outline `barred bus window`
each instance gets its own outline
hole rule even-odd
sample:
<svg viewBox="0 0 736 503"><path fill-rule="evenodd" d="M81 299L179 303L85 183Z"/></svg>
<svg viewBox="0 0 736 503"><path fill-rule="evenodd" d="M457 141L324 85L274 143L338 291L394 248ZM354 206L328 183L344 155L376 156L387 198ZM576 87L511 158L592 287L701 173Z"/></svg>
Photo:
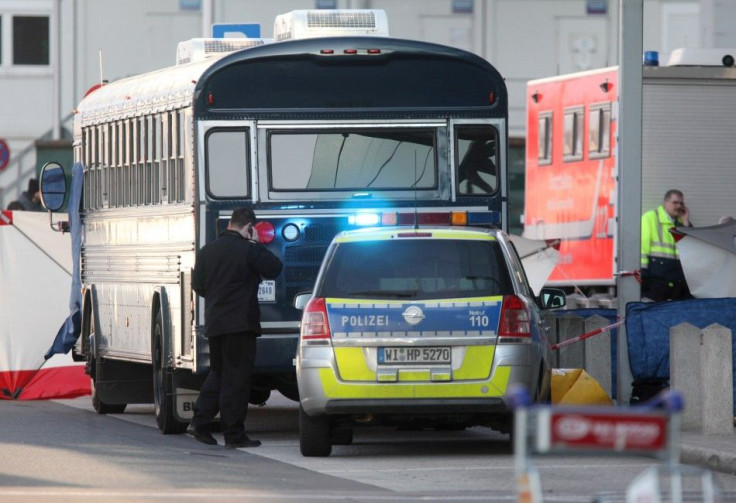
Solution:
<svg viewBox="0 0 736 503"><path fill-rule="evenodd" d="M144 182L145 178L144 174L145 160L145 118L142 117L138 119L137 143L138 145L138 159L137 170L138 174L136 188L137 186L137 204L141 205L145 203L144 192Z"/></svg>
<svg viewBox="0 0 736 503"><path fill-rule="evenodd" d="M168 174L167 187L168 201L173 203L177 201L177 193L176 189L177 185L176 181L175 164L175 139L174 137L176 133L175 122L176 112L171 112L168 114L167 129L167 146L167 162Z"/></svg>
<svg viewBox="0 0 736 503"><path fill-rule="evenodd" d="M187 199L188 192L185 187L184 164L184 154L186 147L185 120L186 118L184 112L179 112L178 117L178 135L177 166L179 187L180 201L186 201Z"/></svg>
<svg viewBox="0 0 736 503"><path fill-rule="evenodd" d="M143 186L143 196L144 198L143 203L147 205L151 204L151 174L152 164L151 160L152 156L152 143L151 143L153 134L152 127L152 117L148 116L145 120L144 147L145 145L144 160L145 164Z"/></svg>
<svg viewBox="0 0 736 503"><path fill-rule="evenodd" d="M151 174L152 178L151 190L152 204L160 204L160 174L161 152L161 115L151 117L153 121L152 126L152 155L153 161Z"/></svg>
<svg viewBox="0 0 736 503"><path fill-rule="evenodd" d="M109 128L110 136L110 161L108 170L109 176L109 184L110 188L109 197L109 207L113 207L117 206L118 185L118 178L117 174L118 170L117 156L119 129L117 123L112 123Z"/></svg>
<svg viewBox="0 0 736 503"><path fill-rule="evenodd" d="M167 112L162 115L161 128L161 203L168 204L171 200L171 194L170 185L171 183L169 171L169 160L171 145L171 114Z"/></svg>

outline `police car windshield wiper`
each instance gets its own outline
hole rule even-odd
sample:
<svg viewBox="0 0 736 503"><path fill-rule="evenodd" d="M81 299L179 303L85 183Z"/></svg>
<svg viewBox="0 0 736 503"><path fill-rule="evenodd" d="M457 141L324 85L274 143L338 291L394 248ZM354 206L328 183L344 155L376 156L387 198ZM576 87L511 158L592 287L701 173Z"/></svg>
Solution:
<svg viewBox="0 0 736 503"><path fill-rule="evenodd" d="M362 291L350 292L347 296L355 298L365 297L386 298L411 298L417 295L417 290L396 290L392 291L380 290L370 290L368 291Z"/></svg>

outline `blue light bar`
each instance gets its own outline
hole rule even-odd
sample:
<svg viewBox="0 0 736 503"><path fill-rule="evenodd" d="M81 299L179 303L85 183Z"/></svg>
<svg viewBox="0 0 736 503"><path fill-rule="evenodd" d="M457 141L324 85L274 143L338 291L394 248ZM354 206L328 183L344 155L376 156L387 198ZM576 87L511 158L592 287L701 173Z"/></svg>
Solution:
<svg viewBox="0 0 736 503"><path fill-rule="evenodd" d="M348 217L348 222L350 225L363 226L377 226L380 222L380 215L375 213L358 213Z"/></svg>

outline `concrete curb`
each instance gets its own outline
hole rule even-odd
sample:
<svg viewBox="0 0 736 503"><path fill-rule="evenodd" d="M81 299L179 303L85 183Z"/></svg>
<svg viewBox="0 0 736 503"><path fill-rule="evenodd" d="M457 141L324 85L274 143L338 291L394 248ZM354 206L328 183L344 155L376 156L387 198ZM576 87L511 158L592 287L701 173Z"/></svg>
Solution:
<svg viewBox="0 0 736 503"><path fill-rule="evenodd" d="M736 451L728 451L728 448L733 446L736 441L732 439L727 440L721 444L720 448L715 448L711 446L705 447L683 442L680 451L680 461L685 464L697 465L715 471L732 475L736 473ZM713 442L718 442L718 437L707 439Z"/></svg>

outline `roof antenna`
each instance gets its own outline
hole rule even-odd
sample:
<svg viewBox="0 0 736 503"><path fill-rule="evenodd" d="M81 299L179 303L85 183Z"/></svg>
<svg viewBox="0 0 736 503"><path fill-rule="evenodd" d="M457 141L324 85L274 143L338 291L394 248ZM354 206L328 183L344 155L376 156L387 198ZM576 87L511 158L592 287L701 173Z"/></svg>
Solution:
<svg viewBox="0 0 736 503"><path fill-rule="evenodd" d="M417 204L417 186L418 182L417 177L417 153L414 149L414 159L415 157L414 172L415 178L413 186L414 188L414 228L416 231L419 227L418 219Z"/></svg>
<svg viewBox="0 0 736 503"><path fill-rule="evenodd" d="M103 74L102 51L100 50L98 51L99 59L99 66L100 80L100 84L101 86L105 84L105 79L104 81Z"/></svg>

